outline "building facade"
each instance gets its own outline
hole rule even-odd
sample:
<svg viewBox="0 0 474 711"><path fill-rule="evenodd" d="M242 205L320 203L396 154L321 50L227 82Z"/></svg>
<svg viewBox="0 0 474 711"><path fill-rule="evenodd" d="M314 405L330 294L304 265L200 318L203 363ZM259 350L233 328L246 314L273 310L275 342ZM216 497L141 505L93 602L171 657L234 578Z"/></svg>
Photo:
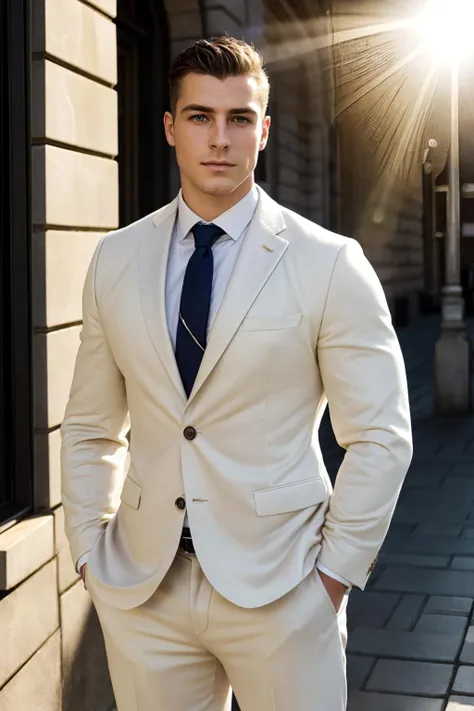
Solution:
<svg viewBox="0 0 474 711"><path fill-rule="evenodd" d="M1 192L0 457L0 627L3 643L0 650L0 711L109 711L114 705L97 618L70 560L60 499L59 430L67 400L80 333L82 284L95 246L102 235L162 206L174 196L179 185L176 164L163 136L162 116L167 107L167 71L174 55L195 39L225 33L253 41L266 55L272 86L271 111L273 122L270 143L257 168L257 180L278 201L327 227L359 237L385 283L392 303L397 293L412 298L422 281L420 204L411 200L382 231L361 229L353 183L344 180L339 148L343 144L333 121L333 77L331 49L321 38L332 32L329 2L243 0L0 0L1 24L1 104Z"/></svg>

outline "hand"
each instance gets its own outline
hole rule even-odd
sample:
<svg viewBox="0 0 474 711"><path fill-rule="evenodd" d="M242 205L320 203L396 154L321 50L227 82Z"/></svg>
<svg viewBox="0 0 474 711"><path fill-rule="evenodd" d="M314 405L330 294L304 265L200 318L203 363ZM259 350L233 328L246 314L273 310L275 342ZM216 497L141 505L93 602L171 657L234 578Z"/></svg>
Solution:
<svg viewBox="0 0 474 711"><path fill-rule="evenodd" d="M84 584L85 589L87 590L86 579L86 575L87 563L86 563L82 565L80 570L80 574Z"/></svg>
<svg viewBox="0 0 474 711"><path fill-rule="evenodd" d="M335 609L336 613L338 613L341 607L347 588L344 584L322 572L321 570L317 569L317 571Z"/></svg>

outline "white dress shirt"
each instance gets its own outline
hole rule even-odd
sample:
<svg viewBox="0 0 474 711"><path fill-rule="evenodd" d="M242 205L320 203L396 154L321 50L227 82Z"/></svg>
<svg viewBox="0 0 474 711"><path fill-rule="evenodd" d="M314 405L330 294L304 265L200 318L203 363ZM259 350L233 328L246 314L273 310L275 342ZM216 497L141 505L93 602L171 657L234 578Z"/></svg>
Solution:
<svg viewBox="0 0 474 711"><path fill-rule="evenodd" d="M249 226L257 207L259 197L257 189L253 187L251 191L235 205L211 221L225 232L213 245L214 269L208 328L208 335L212 327L213 323L224 296L229 280ZM186 205L181 190L178 197L178 206L177 217L171 238L166 277L165 294L166 314L169 334L174 350L176 342L181 294L186 268L195 248L192 228L199 223L207 224ZM318 563L318 569L349 587L350 583ZM77 563L78 571L87 562L88 554L84 554ZM188 526L187 514L183 525Z"/></svg>

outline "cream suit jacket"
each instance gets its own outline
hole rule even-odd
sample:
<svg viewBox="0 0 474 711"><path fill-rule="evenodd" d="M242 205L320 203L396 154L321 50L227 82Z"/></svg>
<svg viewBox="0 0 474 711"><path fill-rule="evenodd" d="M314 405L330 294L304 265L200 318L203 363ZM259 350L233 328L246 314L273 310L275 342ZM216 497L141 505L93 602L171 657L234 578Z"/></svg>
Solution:
<svg viewBox="0 0 474 711"><path fill-rule="evenodd" d="M168 332L165 313L165 279L168 253L178 201L102 239L92 260L84 288L81 342L62 431L62 487L67 533L74 563L89 550L88 583L101 600L124 610L138 606L152 595L168 570L177 552L185 513L174 502L184 496L197 555L207 579L221 595L239 606L253 608L275 601L296 586L318 561L356 586L364 588L389 525L412 454L410 418L404 364L381 285L357 242L329 232L276 203L263 190L212 330L190 399L185 397ZM335 436L346 452L333 492L320 451L317 431L328 401ZM186 427L194 427L198 435L190 441L182 434ZM130 468L124 472L131 423Z"/></svg>

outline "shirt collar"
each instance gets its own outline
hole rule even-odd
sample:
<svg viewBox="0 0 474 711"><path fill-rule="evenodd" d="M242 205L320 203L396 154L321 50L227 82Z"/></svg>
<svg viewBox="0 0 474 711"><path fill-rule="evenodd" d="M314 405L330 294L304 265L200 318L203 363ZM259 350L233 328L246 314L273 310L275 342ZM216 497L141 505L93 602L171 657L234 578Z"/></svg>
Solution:
<svg viewBox="0 0 474 711"><path fill-rule="evenodd" d="M212 222L223 230L232 240L237 241L241 236L253 218L258 203L259 197L257 188L254 186L251 191L234 206L214 219ZM194 225L200 222L204 222L201 218L188 207L184 200L181 189L178 196L178 213L179 239L181 242L188 237Z"/></svg>

